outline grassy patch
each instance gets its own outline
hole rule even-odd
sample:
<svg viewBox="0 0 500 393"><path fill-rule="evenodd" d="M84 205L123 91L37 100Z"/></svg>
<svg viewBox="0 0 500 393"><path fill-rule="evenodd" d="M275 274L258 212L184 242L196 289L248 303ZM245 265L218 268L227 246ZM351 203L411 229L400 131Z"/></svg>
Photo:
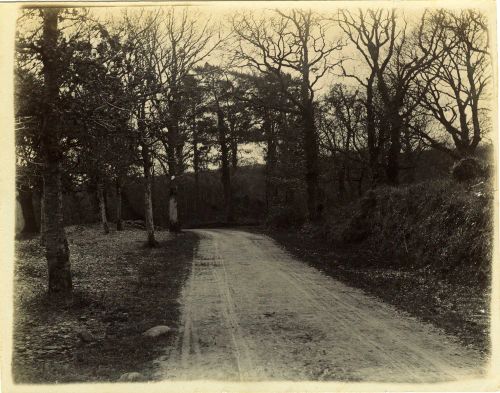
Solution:
<svg viewBox="0 0 500 393"><path fill-rule="evenodd" d="M46 297L47 272L42 249L37 238L18 241L16 245L14 341L13 376L16 383L55 383L116 381L125 372L140 372L149 380L153 378L154 368L152 360L162 355L173 341L179 320L178 296L190 270L193 250L197 242L196 235L189 233L171 235L164 231L158 232L159 248L149 249L144 247L145 232L135 229L128 229L122 232L113 231L108 235L102 235L99 226L73 226L67 228L75 290L73 301L69 304L57 304ZM142 337L144 331L156 325L165 325L174 328L173 332L157 338ZM82 329L93 336L91 340L81 340Z"/></svg>

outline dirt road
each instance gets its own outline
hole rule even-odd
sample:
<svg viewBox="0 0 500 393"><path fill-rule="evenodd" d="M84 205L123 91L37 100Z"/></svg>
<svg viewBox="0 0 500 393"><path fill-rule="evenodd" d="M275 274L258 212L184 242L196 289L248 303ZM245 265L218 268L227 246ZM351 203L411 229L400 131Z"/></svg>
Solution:
<svg viewBox="0 0 500 393"><path fill-rule="evenodd" d="M383 303L337 281L293 258L266 236L234 230L196 230L201 238L193 263L192 274L183 292L183 326L178 343L170 352L158 360L160 377L166 379L215 379L248 381L257 380L321 380L399 382L426 382L449 381L464 377L475 377L481 374L481 363L477 354L460 346L455 340Z"/></svg>

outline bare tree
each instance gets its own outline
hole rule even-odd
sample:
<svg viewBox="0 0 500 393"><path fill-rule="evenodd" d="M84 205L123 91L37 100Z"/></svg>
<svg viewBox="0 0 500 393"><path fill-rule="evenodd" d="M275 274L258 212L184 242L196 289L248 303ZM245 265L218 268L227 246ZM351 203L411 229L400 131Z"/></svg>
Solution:
<svg viewBox="0 0 500 393"><path fill-rule="evenodd" d="M136 142L138 146L144 174L144 212L147 235L147 243L151 248L156 246L153 210L153 195L152 191L153 175L153 161L155 145L158 141L156 135L156 129L153 125L152 99L158 92L154 71L148 56L144 51L158 20L159 15L156 11L147 13L142 10L138 15L132 16L126 15L123 20L127 34L122 45L126 53L121 63L124 70L122 74L126 88L128 101L125 108L129 113L129 120L132 126L136 131Z"/></svg>
<svg viewBox="0 0 500 393"><path fill-rule="evenodd" d="M181 124L183 120L187 122L186 115L190 105L184 100L183 86L195 67L210 55L223 41L219 33L210 22L201 24L184 9L179 13L175 8L171 8L165 13L161 13L161 19L151 27L150 36L144 47L147 51L146 58L150 59L151 67L154 71L159 92L154 96L153 103L159 119L159 138L165 149L170 184L169 197L169 229L175 232L180 230L177 205L179 176L184 172L184 150L186 138L183 134ZM184 131L190 130L187 126Z"/></svg>
<svg viewBox="0 0 500 393"><path fill-rule="evenodd" d="M323 100L319 113L320 146L330 157L333 161L338 183L339 198L343 198L347 190L346 183L350 184L353 177L354 168L359 173L357 177L359 193L366 168L371 168L373 151L369 148L370 135L366 133L367 110L365 106L366 99L359 90L350 89L346 86L341 84L334 84Z"/></svg>
<svg viewBox="0 0 500 393"><path fill-rule="evenodd" d="M432 24L425 33L430 34L437 29L442 29L446 32L440 39L439 44L444 54L437 58L432 65L423 76L424 81L433 81L422 101L422 105L442 126L448 137L441 141L438 136L425 132L420 133L424 140L434 147L449 154L456 159L473 155L487 128L487 109L484 105L484 100L487 93L487 87L491 80L491 61L489 53L487 22L486 17L476 10L463 10L458 12L450 10L440 10L433 15ZM451 138L454 148L450 148L447 142Z"/></svg>
<svg viewBox="0 0 500 393"><path fill-rule="evenodd" d="M232 196L230 162L230 129L227 124L231 111L231 93L233 89L233 85L229 78L228 74L221 68L206 64L203 68L203 78L206 86L206 90L209 92L211 108L216 117L217 143L218 141L220 155L219 157L221 173L221 181L223 188L225 211L226 209L226 221L230 222L234 221L233 199Z"/></svg>
<svg viewBox="0 0 500 393"><path fill-rule="evenodd" d="M416 80L420 73L429 68L432 63L443 54L443 48L438 44L443 35L443 29L433 30L431 34L425 36L423 32L429 23L427 11L422 15L419 25L415 30L408 31L406 20L397 17L396 10L381 10L358 10L357 15L347 10L339 10L338 22L341 28L356 48L370 69L368 80L362 83L373 92L373 86L371 82L375 77L378 90L383 103L390 143L387 155L386 173L388 182L394 185L399 184L399 158L401 150L401 135L406 118L410 116L433 81L429 80L424 84L416 84Z"/></svg>
<svg viewBox="0 0 500 393"><path fill-rule="evenodd" d="M243 14L235 17L233 21L233 30L239 40L239 47L235 56L247 65L275 78L280 82L282 90L294 104L295 110L302 118L303 147L305 158L305 177L307 192L307 200L308 216L311 221L319 220L321 211L318 201L318 183L319 175L318 152L318 138L315 120L315 93L318 83L322 77L339 64L340 60L333 61L333 54L341 49L343 45L340 41L333 43L327 40L330 25L325 19L309 10L295 9L285 13L279 10L275 10L275 16L267 19L258 19L252 14ZM287 88L287 83L284 72L290 72L300 79L300 89L298 96Z"/></svg>

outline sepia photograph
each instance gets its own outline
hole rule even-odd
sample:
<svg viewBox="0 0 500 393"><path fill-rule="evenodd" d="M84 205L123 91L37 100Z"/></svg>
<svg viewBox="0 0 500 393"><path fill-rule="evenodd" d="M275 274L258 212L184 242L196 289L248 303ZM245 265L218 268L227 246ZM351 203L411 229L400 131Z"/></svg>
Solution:
<svg viewBox="0 0 500 393"><path fill-rule="evenodd" d="M20 2L0 5L2 104L1 218L2 222L2 390L8 392L137 392L167 392L500 391L497 338L499 323L497 248L498 232L497 13L495 0L476 1L158 2Z"/></svg>

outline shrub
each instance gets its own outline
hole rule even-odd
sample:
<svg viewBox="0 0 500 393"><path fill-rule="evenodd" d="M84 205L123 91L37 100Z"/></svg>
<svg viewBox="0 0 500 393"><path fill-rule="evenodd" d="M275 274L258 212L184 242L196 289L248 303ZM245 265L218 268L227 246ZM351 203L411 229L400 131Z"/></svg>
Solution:
<svg viewBox="0 0 500 393"><path fill-rule="evenodd" d="M485 182L473 187L466 188L452 181L436 181L416 184L400 188L382 187L368 193L351 208L352 216L345 223L338 239L343 244L357 247L370 255L369 261L360 258L361 263L385 267L391 266L407 269L421 269L454 279L486 283L490 272L493 231L493 193L490 185Z"/></svg>
<svg viewBox="0 0 500 393"><path fill-rule="evenodd" d="M279 229L298 229L304 224L305 220L305 214L300 208L291 206L273 206L270 210L267 217L266 225L272 228Z"/></svg>
<svg viewBox="0 0 500 393"><path fill-rule="evenodd" d="M487 175L488 170L484 164L479 160L475 158L469 157L460 160L453 165L452 170L452 176L456 181L460 182L464 182L472 180Z"/></svg>
<svg viewBox="0 0 500 393"><path fill-rule="evenodd" d="M372 190L368 190L364 196L359 201L354 210L354 213L346 225L340 232L340 238L342 242L353 243L362 241L368 237L370 233L370 223L371 215L375 210L377 203L376 193Z"/></svg>

